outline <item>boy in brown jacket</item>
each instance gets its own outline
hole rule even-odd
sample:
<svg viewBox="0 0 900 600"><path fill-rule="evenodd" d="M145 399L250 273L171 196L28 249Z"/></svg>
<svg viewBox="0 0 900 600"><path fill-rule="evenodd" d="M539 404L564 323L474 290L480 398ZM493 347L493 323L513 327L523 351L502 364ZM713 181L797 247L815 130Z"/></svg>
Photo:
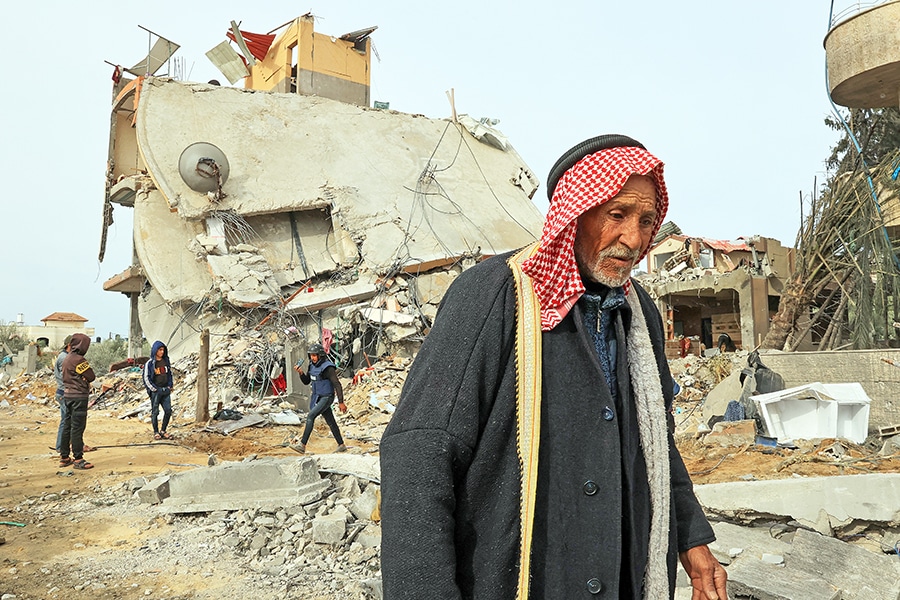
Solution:
<svg viewBox="0 0 900 600"><path fill-rule="evenodd" d="M60 448L60 467L71 466L76 469L90 469L94 466L83 459L84 444L83 437L87 422L88 400L95 375L85 356L90 344L90 338L81 332L72 335L69 352L62 364L64 391L63 397L66 407L66 411ZM68 457L70 446L74 458Z"/></svg>

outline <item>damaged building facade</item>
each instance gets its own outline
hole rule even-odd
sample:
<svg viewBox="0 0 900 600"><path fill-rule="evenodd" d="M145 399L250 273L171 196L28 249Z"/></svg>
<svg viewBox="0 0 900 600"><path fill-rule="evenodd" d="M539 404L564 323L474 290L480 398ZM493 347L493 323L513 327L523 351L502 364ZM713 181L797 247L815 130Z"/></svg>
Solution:
<svg viewBox="0 0 900 600"><path fill-rule="evenodd" d="M768 331L770 317L776 312L783 289L794 270L794 249L783 246L775 239L758 236L731 242L683 235L674 223L665 224L646 258L646 273L638 277L641 283L656 300L667 331L667 353L670 358L678 357L681 339L690 338L690 351L699 355L701 348L715 348L721 335L726 334L738 349L753 349Z"/></svg>
<svg viewBox="0 0 900 600"><path fill-rule="evenodd" d="M131 305L131 354L137 354L141 338L166 340L174 358L197 351L202 329L216 337L254 330L291 364L315 341L323 340L342 367L362 368L386 354L412 355L431 325L441 296L458 273L485 257L521 247L539 237L542 217L531 199L539 183L520 156L490 124L465 117L437 119L368 106L372 27L337 38L313 32L313 15L305 15L284 26L278 35L261 36L239 30L233 22L227 33L230 40L207 53L229 79L244 76L245 89L181 81L152 74L178 46L160 37L147 59L130 69L117 69L110 123L110 143L100 260L104 258L106 229L112 222L114 209L133 209L134 256L113 258L127 267L104 284L104 289L128 295Z"/></svg>

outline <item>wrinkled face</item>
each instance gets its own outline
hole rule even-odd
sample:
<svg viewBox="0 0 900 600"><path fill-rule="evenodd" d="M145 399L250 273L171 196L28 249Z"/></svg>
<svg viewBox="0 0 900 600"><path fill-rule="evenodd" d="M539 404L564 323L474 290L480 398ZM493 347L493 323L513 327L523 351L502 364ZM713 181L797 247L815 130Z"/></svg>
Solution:
<svg viewBox="0 0 900 600"><path fill-rule="evenodd" d="M657 201L656 188L652 178L648 176L633 175L627 181L620 192L608 201L585 212L578 219L574 250L579 269L583 277L610 287L620 287L627 281L634 265L650 245L653 227L657 217Z"/></svg>
<svg viewBox="0 0 900 600"><path fill-rule="evenodd" d="M156 353L156 357L155 355L156 360L162 360L165 352L165 346L161 346L157 349Z"/></svg>

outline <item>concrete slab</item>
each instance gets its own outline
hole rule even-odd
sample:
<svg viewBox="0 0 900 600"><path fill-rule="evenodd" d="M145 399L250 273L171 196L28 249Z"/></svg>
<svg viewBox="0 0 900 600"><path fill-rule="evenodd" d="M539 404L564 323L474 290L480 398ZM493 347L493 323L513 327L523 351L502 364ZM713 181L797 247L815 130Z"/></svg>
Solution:
<svg viewBox="0 0 900 600"><path fill-rule="evenodd" d="M739 400L742 390L742 386L740 382L740 369L734 369L731 373L709 392L702 406L702 415L704 423L708 423L713 416L721 416L725 414L725 410L728 404L732 400Z"/></svg>
<svg viewBox="0 0 900 600"><path fill-rule="evenodd" d="M366 282L358 282L343 286L328 288L312 288L312 291L300 293L286 305L286 310L292 313L296 312L305 313L319 310L333 306L358 302L373 297L378 291L374 284Z"/></svg>
<svg viewBox="0 0 900 600"><path fill-rule="evenodd" d="M288 410L275 413L269 413L265 416L271 423L278 425L299 425L305 422L305 417L301 417L298 413Z"/></svg>
<svg viewBox="0 0 900 600"><path fill-rule="evenodd" d="M240 429L257 425L266 422L266 416L256 413L249 413L242 416L240 420L223 421L207 427L210 430L227 435Z"/></svg>
<svg viewBox="0 0 900 600"><path fill-rule="evenodd" d="M718 560L724 564L729 564L734 560L741 560L747 557L761 559L763 554L778 554L783 555L789 551L791 547L790 542L773 537L769 527L744 527L724 522L714 522L712 525L717 539L708 546ZM733 551L740 550L739 554ZM737 556L732 556L733 552Z"/></svg>
<svg viewBox="0 0 900 600"><path fill-rule="evenodd" d="M750 521L774 517L789 517L814 527L821 518L821 511L828 514L833 524L857 520L886 523L900 523L900 473L810 478L796 478L781 480L721 483L695 486L695 494L702 505L711 514Z"/></svg>
<svg viewBox="0 0 900 600"><path fill-rule="evenodd" d="M336 454L320 454L313 457L317 463L318 471L346 475L351 475L380 484L380 465L378 456L366 455L360 455L344 453Z"/></svg>
<svg viewBox="0 0 900 600"><path fill-rule="evenodd" d="M384 324L388 324L392 323L402 325L410 325L414 323L417 318L412 315L393 311L382 308L367 307L360 311L361 316L370 322Z"/></svg>
<svg viewBox="0 0 900 600"><path fill-rule="evenodd" d="M153 287L161 293L166 303L197 302L201 301L212 286L213 280L205 261L198 262L194 254L188 250L188 242L203 231L202 224L189 222L179 217L177 213L171 211L165 197L157 190L153 189L138 194L135 200L133 221L134 225L134 249L139 259L141 268ZM149 320L141 319L143 325Z"/></svg>
<svg viewBox="0 0 900 600"><path fill-rule="evenodd" d="M214 467L197 469L172 475L169 481L169 497L164 500L160 508L164 513L183 513L210 512L218 510L243 510L253 508L271 510L310 503L319 500L330 486L330 481L319 476L315 459L305 457L285 459L266 458L240 463L223 463Z"/></svg>
<svg viewBox="0 0 900 600"><path fill-rule="evenodd" d="M900 563L895 556L880 555L836 539L800 529L794 535L790 555L788 559L790 567L816 578L820 578L841 590L843 600L867 600L878 598L897 600L900 596Z"/></svg>
<svg viewBox="0 0 900 600"><path fill-rule="evenodd" d="M766 563L754 558L738 561L728 567L728 587L729 597L740 598L749 598L753 600L841 600L841 591L820 578L811 577L806 573Z"/></svg>
<svg viewBox="0 0 900 600"><path fill-rule="evenodd" d="M516 184L523 169L531 172L511 146L504 151L476 140L466 129L447 121L351 105L319 97L294 94L271 94L149 77L142 87L136 125L137 143L156 184L185 220L201 219L213 210L231 211L246 218L255 215L330 208L334 219L355 238L366 266L374 270L394 264L399 247L418 261L477 252L495 254L521 247L539 237L542 217L524 189ZM198 140L217 145L229 160L230 176L224 187L227 197L216 204L188 187L177 172L178 159L185 148Z"/></svg>

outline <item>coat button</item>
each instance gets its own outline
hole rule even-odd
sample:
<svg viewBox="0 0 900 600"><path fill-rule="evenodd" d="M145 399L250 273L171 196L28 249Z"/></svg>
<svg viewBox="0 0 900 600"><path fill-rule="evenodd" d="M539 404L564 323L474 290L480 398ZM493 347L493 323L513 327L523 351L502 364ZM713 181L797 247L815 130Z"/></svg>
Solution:
<svg viewBox="0 0 900 600"><path fill-rule="evenodd" d="M588 480L583 485L583 491L586 495L591 496L596 494L599 488L595 482Z"/></svg>
<svg viewBox="0 0 900 600"><path fill-rule="evenodd" d="M598 578L593 578L587 581L587 590L592 594L599 594L602 590L602 584Z"/></svg>
<svg viewBox="0 0 900 600"><path fill-rule="evenodd" d="M614 416L614 412L609 406L605 406L601 412L602 418L607 421L613 420Z"/></svg>

